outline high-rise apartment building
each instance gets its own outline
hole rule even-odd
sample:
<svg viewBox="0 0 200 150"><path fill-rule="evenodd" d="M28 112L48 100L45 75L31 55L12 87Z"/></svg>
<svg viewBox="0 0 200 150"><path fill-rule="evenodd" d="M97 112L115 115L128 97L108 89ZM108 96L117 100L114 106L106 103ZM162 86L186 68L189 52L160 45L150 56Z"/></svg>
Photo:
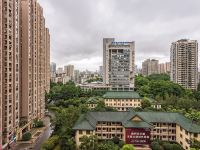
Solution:
<svg viewBox="0 0 200 150"><path fill-rule="evenodd" d="M50 32L48 28L46 28L45 31L45 50L46 54L45 57L46 55L45 62L46 66L45 67L45 82L46 88L45 88L47 93L49 93L50 89L51 72L50 63Z"/></svg>
<svg viewBox="0 0 200 150"><path fill-rule="evenodd" d="M159 61L154 59L149 59L145 60L142 64L142 73L145 77L146 76L153 74L158 74L159 72L159 68L158 70L159 66Z"/></svg>
<svg viewBox="0 0 200 150"><path fill-rule="evenodd" d="M56 64L57 63L51 62L51 73L56 73Z"/></svg>
<svg viewBox="0 0 200 150"><path fill-rule="evenodd" d="M21 12L22 16L21 22L22 32L21 36L22 44L22 83L22 100L21 113L22 111L21 117L26 121L31 124L31 121L36 118L42 118L44 115L45 95L45 91L49 91L49 84L50 86L49 79L49 65L50 60L49 59L50 55L49 48L50 41L49 36L50 38L49 32L47 28L45 28L45 20L43 16L43 12L42 7L38 4L36 0L21 0Z"/></svg>
<svg viewBox="0 0 200 150"><path fill-rule="evenodd" d="M165 62L167 63L163 63L159 64L159 74L165 73L169 74L170 72L170 62Z"/></svg>
<svg viewBox="0 0 200 150"><path fill-rule="evenodd" d="M2 133L3 135L2 128L2 112L3 108L1 107L3 107L2 102L2 59L0 59L0 149L2 149ZM2 54L3 50L2 52L3 47L1 46L3 46L2 41L3 43L3 32L2 28L3 30L2 24L3 26L2 18L3 20L3 14L2 16L3 12L3 2L4 1L0 0L0 58L2 58Z"/></svg>
<svg viewBox="0 0 200 150"><path fill-rule="evenodd" d="M104 38L103 41L103 63L104 75L103 80L105 85L110 85L114 88L112 89L133 89L134 87L134 78L135 72L134 74L135 60L135 43L133 42L115 42L115 39L113 38Z"/></svg>
<svg viewBox="0 0 200 150"><path fill-rule="evenodd" d="M66 65L68 66L64 66L64 73L69 77L70 77L71 80L75 79L74 78L74 65Z"/></svg>
<svg viewBox="0 0 200 150"><path fill-rule="evenodd" d="M173 42L171 46L171 52L170 56L171 62L171 80L181 85L185 88L190 89L195 89L197 88L198 80L198 43L196 40L182 39L175 42Z"/></svg>
<svg viewBox="0 0 200 150"><path fill-rule="evenodd" d="M80 71L79 70L75 70L74 73L74 80L76 83L80 83Z"/></svg>
<svg viewBox="0 0 200 150"><path fill-rule="evenodd" d="M42 8L36 0L0 0L0 150L2 145L2 140L5 143L4 148L9 142L9 144L21 138L23 132L30 129L35 118L40 119L44 116L45 96L45 91L49 92L50 80L50 37L48 29L45 26L45 21Z"/></svg>
<svg viewBox="0 0 200 150"><path fill-rule="evenodd" d="M103 77L103 66L99 66L99 71L98 72L101 77Z"/></svg>
<svg viewBox="0 0 200 150"><path fill-rule="evenodd" d="M63 72L63 68L61 67L59 67L56 72L58 74L62 74Z"/></svg>
<svg viewBox="0 0 200 150"><path fill-rule="evenodd" d="M2 137L3 142L7 142L14 138L16 129L19 127L19 118L20 112L19 108L20 102L19 103L20 97L20 43L19 39L20 29L19 21L20 7L20 1L18 0L13 1L9 0L0 0L0 38L0 60L1 62L0 67L0 71L1 76L0 81L1 86L0 93L1 108L0 112L2 120L0 122L1 123L0 128L1 128L0 133L0 140ZM2 141L0 141L0 145L1 145Z"/></svg>

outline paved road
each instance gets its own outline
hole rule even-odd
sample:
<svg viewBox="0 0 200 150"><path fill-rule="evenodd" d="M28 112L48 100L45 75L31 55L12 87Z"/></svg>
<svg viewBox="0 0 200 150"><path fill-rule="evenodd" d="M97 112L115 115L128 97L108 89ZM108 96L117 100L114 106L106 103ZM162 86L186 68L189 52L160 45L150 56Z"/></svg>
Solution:
<svg viewBox="0 0 200 150"><path fill-rule="evenodd" d="M44 123L47 127L43 134L37 139L36 143L32 144L21 144L16 147L16 150L27 150L31 148L32 149L36 150L40 150L40 148L42 144L45 140L49 138L52 132L52 130L50 126L50 119L49 117L45 117L44 122Z"/></svg>
<svg viewBox="0 0 200 150"><path fill-rule="evenodd" d="M51 136L52 132L52 130L50 126L50 118L48 117L46 117L44 122L47 126L47 128L43 134L42 134L40 138L39 136L39 140L38 138L35 144L34 149L35 150L39 150L40 149L43 142Z"/></svg>

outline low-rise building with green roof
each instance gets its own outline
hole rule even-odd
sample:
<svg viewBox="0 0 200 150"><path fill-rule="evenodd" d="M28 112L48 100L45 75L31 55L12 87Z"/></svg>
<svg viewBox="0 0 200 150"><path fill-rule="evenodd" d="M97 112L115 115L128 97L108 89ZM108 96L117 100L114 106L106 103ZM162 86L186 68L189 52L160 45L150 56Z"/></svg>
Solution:
<svg viewBox="0 0 200 150"><path fill-rule="evenodd" d="M134 91L109 91L103 96L104 100L106 106L112 107L119 111L126 111L130 109L131 108L141 107L141 103L142 99L138 93Z"/></svg>
<svg viewBox="0 0 200 150"><path fill-rule="evenodd" d="M185 149L190 149L190 142L194 139L200 141L200 126L191 120L185 117L181 113L158 112L135 112L131 110L130 111L118 112L89 112L80 116L73 128L76 132L76 137L75 137L77 145L80 145L80 138L84 135L90 136L91 135L96 135L99 139L106 140L112 139L113 137L117 137L122 140L128 144L132 144L136 146L147 146L150 144L150 140L159 139L165 141L171 141L179 143Z"/></svg>
<svg viewBox="0 0 200 150"><path fill-rule="evenodd" d="M98 103L98 102L103 101L103 98L99 97L92 97L88 99L86 103L90 109L92 109L96 107Z"/></svg>

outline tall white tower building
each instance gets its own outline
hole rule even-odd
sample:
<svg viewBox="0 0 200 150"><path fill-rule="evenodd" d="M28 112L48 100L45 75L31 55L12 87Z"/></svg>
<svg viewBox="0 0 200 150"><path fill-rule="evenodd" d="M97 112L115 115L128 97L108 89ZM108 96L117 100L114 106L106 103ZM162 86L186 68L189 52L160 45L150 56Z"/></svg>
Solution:
<svg viewBox="0 0 200 150"><path fill-rule="evenodd" d="M104 69L103 77L104 75L103 80L105 85L110 85L114 88L112 89L121 90L129 90L134 88L134 79L135 71L134 73L135 59L135 42L115 42L115 38L104 38L103 41L103 71Z"/></svg>

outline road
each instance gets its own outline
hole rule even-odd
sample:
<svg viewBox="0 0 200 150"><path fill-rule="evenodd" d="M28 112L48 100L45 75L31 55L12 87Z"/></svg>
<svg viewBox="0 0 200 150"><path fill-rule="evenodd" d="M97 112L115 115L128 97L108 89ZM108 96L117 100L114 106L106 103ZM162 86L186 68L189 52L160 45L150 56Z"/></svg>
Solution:
<svg viewBox="0 0 200 150"><path fill-rule="evenodd" d="M34 144L21 144L16 147L16 150L27 150L31 148L32 149L36 150L40 150L40 148L43 142L49 138L52 132L52 130L50 126L50 119L49 117L45 117L44 119L44 123L47 127L46 129L42 134L37 140Z"/></svg>
<svg viewBox="0 0 200 150"><path fill-rule="evenodd" d="M46 117L44 121L44 122L47 126L47 128L43 134L42 134L40 138L39 136L39 138L35 144L34 149L35 150L39 150L40 149L43 142L51 136L52 132L52 130L50 126L50 118L48 117Z"/></svg>

